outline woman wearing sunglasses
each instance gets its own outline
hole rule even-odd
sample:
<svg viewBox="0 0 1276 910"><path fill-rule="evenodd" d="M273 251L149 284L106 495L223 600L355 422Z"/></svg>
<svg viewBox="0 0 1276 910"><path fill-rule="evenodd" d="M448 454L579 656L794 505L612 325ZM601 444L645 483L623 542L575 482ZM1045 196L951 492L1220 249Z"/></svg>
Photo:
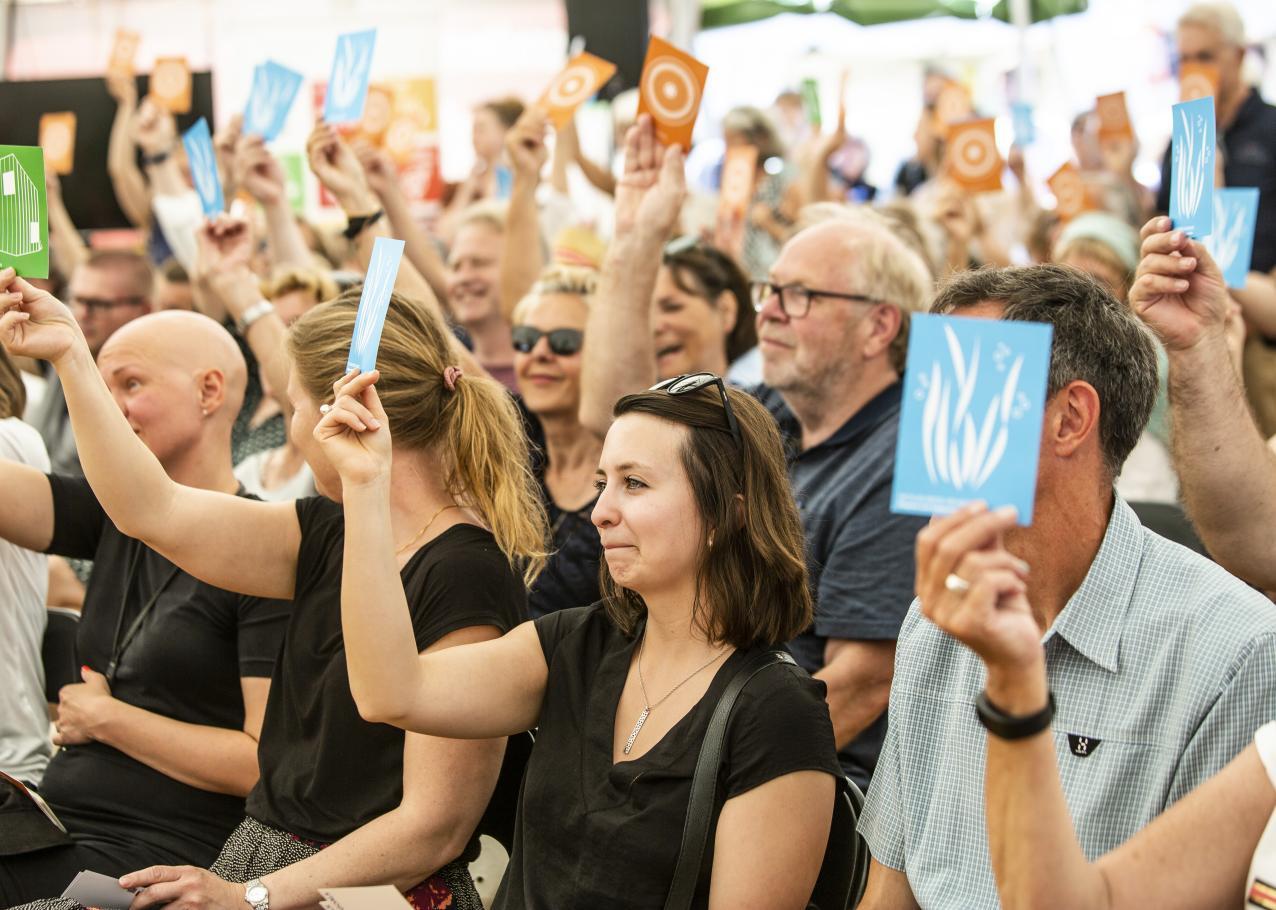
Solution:
<svg viewBox="0 0 1276 910"><path fill-rule="evenodd" d="M453 738L490 737L539 728L523 785L516 838L496 908L649 908L663 905L678 857L693 772L710 716L730 678L758 649L774 647L809 625L812 610L799 523L774 422L761 404L710 375L684 377L618 401L595 476L599 495L591 516L604 545L606 570L599 604L554 612L493 640L419 656L409 644L410 617L395 575L388 515L393 434L370 374L348 378L316 433L345 490L346 582L341 609L351 689L364 718ZM745 686L727 732L711 867L704 870L695 906L797 910L807 905L828 841L837 762L823 685L793 666L781 665Z"/></svg>
<svg viewBox="0 0 1276 910"><path fill-rule="evenodd" d="M588 270L551 266L513 312L514 369L524 420L531 445L532 469L538 480L551 528L552 550L545 568L528 593L528 607L533 619L559 609L595 602L599 596L598 569L601 552L598 534L589 520L596 497L594 474L602 447L602 438L582 425L579 418L582 335L596 284L596 274Z"/></svg>

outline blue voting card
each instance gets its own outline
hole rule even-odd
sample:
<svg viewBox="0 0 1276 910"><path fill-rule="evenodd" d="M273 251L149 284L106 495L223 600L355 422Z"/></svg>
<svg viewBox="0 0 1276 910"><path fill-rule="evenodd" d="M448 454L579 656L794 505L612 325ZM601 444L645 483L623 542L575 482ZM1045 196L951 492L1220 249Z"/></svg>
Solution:
<svg viewBox="0 0 1276 910"><path fill-rule="evenodd" d="M327 87L323 113L324 121L331 124L353 123L361 119L366 98L376 37L376 29L347 33L339 36L330 77Z"/></svg>
<svg viewBox="0 0 1276 910"><path fill-rule="evenodd" d="M243 129L247 135L260 135L267 141L273 141L283 129L285 121L303 81L302 75L272 61L267 61L255 68L250 96L244 112Z"/></svg>
<svg viewBox="0 0 1276 910"><path fill-rule="evenodd" d="M1214 218L1213 231L1204 243L1222 272L1228 288L1244 289L1250 268L1260 192L1258 188L1216 188L1214 198Z"/></svg>
<svg viewBox="0 0 1276 910"><path fill-rule="evenodd" d="M376 360L383 327L405 245L404 241L383 237L376 237L359 303L346 370L358 367L364 374L376 368Z"/></svg>
<svg viewBox="0 0 1276 910"><path fill-rule="evenodd" d="M211 217L225 210L224 199L209 127L206 119L201 117L192 127L183 134L182 140L188 159L193 185L199 196L204 214Z"/></svg>
<svg viewBox="0 0 1276 910"><path fill-rule="evenodd" d="M1216 135L1214 97L1206 97L1173 105L1172 162L1169 213L1174 228L1182 230L1195 240L1210 236L1213 227Z"/></svg>
<svg viewBox="0 0 1276 910"><path fill-rule="evenodd" d="M993 509L1012 504L1018 511L1019 524L1031 525L1053 327L1047 324L921 314L912 316L893 484L891 508L895 513L930 515L951 513L970 501L983 500Z"/></svg>
<svg viewBox="0 0 1276 910"><path fill-rule="evenodd" d="M1036 139L1035 124L1032 105L1025 102L1013 102L1011 108L1013 125L1014 143L1020 146L1026 146L1032 144Z"/></svg>

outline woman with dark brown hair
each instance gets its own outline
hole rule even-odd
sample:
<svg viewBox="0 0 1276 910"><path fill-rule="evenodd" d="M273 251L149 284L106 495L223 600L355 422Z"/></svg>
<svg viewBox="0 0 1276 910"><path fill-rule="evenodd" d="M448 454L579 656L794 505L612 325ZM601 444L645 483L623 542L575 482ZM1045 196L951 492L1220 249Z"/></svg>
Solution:
<svg viewBox="0 0 1276 910"><path fill-rule="evenodd" d="M803 555L803 538L774 421L758 402L707 373L678 378L618 401L597 472L599 498L591 516L604 546L603 600L591 606L562 610L519 626L498 639L419 656L409 647L410 619L394 574L389 518L392 431L370 374L349 377L316 433L345 490L346 550L342 615L351 690L363 717L414 731L461 739L506 735L539 728L524 782L514 848L496 908L648 908L662 905L673 876L699 747L718 699L733 676L760 649L774 648L810 624L812 608ZM829 833L837 762L823 685L789 664L744 687L727 734L720 777L725 785L714 835L712 869L696 906L805 908L815 882Z"/></svg>

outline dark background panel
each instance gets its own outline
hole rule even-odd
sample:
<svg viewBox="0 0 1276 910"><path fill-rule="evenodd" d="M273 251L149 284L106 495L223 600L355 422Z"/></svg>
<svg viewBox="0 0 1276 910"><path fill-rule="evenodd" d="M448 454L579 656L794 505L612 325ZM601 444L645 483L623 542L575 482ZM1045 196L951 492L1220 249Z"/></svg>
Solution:
<svg viewBox="0 0 1276 910"><path fill-rule="evenodd" d="M102 78L0 82L0 145L37 145L40 115L50 112L73 111L77 118L74 172L62 177L63 195L71 217L78 228L85 230L130 227L116 201L106 168L107 146L117 107ZM210 72L193 73L191 112L177 116L178 135L203 116L213 125L212 81ZM148 76L138 76L139 99L148 91Z"/></svg>
<svg viewBox="0 0 1276 910"><path fill-rule="evenodd" d="M565 0L568 23L569 41L578 36L585 38L585 50L617 65L618 72L599 93L599 97L608 100L620 92L638 85L648 41L648 0Z"/></svg>

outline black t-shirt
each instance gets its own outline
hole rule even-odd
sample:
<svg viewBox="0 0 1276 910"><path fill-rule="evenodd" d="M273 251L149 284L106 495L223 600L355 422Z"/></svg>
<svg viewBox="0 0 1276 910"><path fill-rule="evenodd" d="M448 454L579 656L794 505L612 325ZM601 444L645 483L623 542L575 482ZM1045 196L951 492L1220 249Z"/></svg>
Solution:
<svg viewBox="0 0 1276 910"><path fill-rule="evenodd" d="M654 747L636 760L612 763L615 713L637 640L624 638L599 604L554 613L535 621L549 670L536 741L527 767L512 856L494 907L524 910L593 910L597 908L650 908L662 906L677 860L695 763L710 717L723 689L748 654L736 651L719 668L704 697ZM720 780L727 800L785 774L809 769L840 774L824 685L796 667L785 665L758 675L741 693L728 729Z"/></svg>
<svg viewBox="0 0 1276 910"><path fill-rule="evenodd" d="M596 602L600 597L599 573L602 548L598 532L591 519L591 514L597 498L576 510L563 510L553 500L544 479L547 460L543 427L536 415L529 411L520 397L513 396L522 414L531 452L533 472L538 479L551 530L552 551L544 569L534 583L528 596L528 608L533 619L561 609L583 606Z"/></svg>
<svg viewBox="0 0 1276 910"><path fill-rule="evenodd" d="M248 798L247 813L266 824L313 841L330 844L397 806L402 798L404 731L391 726L363 721L350 691L342 634L340 607L345 518L340 505L318 496L295 503L301 533L293 614L284 648L274 673L259 750L262 777ZM525 588L489 531L467 524L453 525L415 553L400 572L419 652L459 628L491 625L505 632L526 618Z"/></svg>
<svg viewBox="0 0 1276 910"><path fill-rule="evenodd" d="M76 642L77 660L104 674L110 664L119 628L121 641L146 602L162 587L153 609L121 654L111 694L123 702L186 723L240 730L245 722L241 677L270 677L283 638L290 606L287 602L259 599L215 588L180 570L159 554L115 529L84 478L50 475L54 512L54 536L48 552L65 557L94 559L94 569L87 586ZM107 852L114 846L132 855L142 846L153 861L210 864L244 814L244 799L188 786L106 745L97 742L60 749L47 768L40 790L77 840L90 840ZM127 568L136 561L136 576L130 590Z"/></svg>

